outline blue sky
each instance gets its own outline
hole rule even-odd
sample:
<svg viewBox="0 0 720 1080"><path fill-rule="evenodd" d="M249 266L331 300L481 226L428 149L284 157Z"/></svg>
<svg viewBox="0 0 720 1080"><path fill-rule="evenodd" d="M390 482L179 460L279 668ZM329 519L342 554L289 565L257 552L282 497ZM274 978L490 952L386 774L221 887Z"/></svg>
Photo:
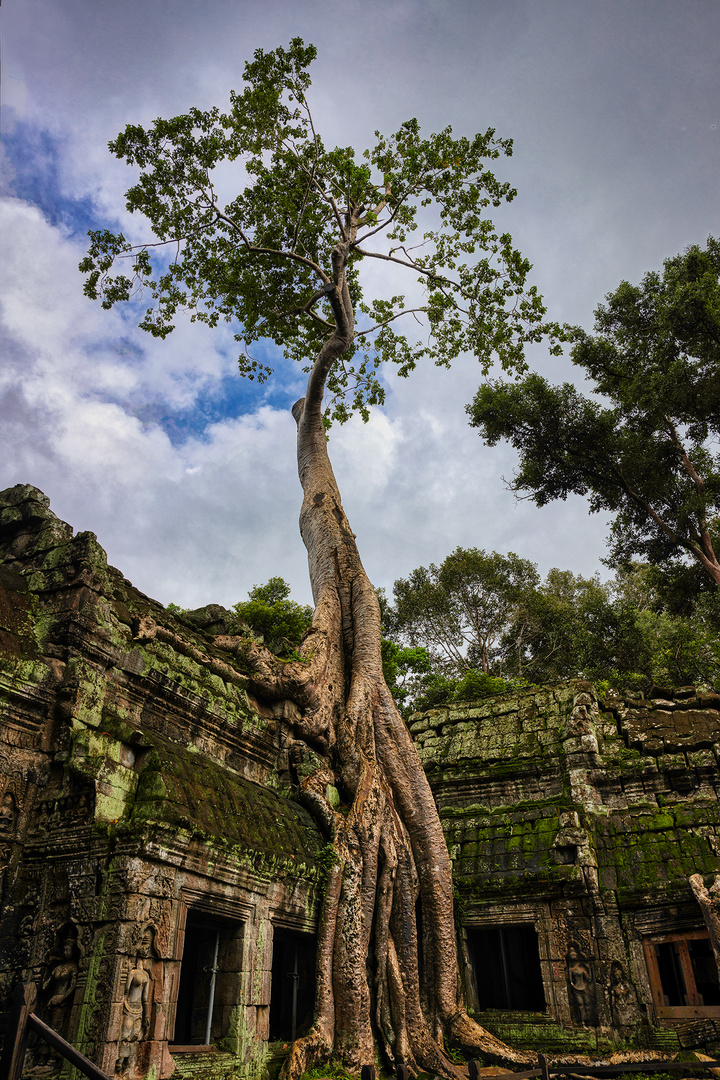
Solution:
<svg viewBox="0 0 720 1080"><path fill-rule="evenodd" d="M64 190L60 176L63 147L59 136L32 123L13 118L14 122L3 132L3 150L8 176L8 185L13 194L37 207L51 225L63 227L72 236L84 239L90 229L97 227L97 212L89 196L76 197Z"/></svg>
<svg viewBox="0 0 720 1080"><path fill-rule="evenodd" d="M195 386L191 397L183 407L163 395L148 399L125 399L107 394L107 399L125 407L145 425L156 425L163 429L175 447L194 437L204 437L211 425L257 411L262 405L282 410L289 409L302 391L302 375L271 342L255 343L252 352L260 361L274 366L275 376L265 384L241 378L235 360L243 345L233 339L240 327L232 325L213 336L212 346L226 361L223 373L209 378L183 371L181 378ZM66 138L18 118L3 137L4 160L8 175L7 188L13 195L38 209L47 223L84 247L88 245L88 231L101 228L119 231L120 225L117 219L101 217L90 195L75 197L61 178ZM119 339L113 337L96 342L96 348L112 348L123 365L142 366L146 361L144 336L135 329L150 299L141 296L135 302L119 309L118 314L127 327L127 334Z"/></svg>
<svg viewBox="0 0 720 1080"><path fill-rule="evenodd" d="M519 192L500 220L529 259L552 318L591 327L593 307L623 279L637 281L666 257L719 232L720 7L705 0L509 0L501 5L492 0L294 0L172 0L5 0L2 6L3 76L0 303L0 409L8 442L0 459L0 486L32 482L48 493L54 510L76 528L94 530L114 563L145 593L186 606L237 601L254 585L278 574L290 580L296 599L309 600L305 554L296 530L300 499L289 405L303 392L299 373L281 360L277 379L263 387L242 382L236 371L237 345L228 326L216 333L180 319L172 336L160 342L137 330L129 312L105 312L84 297L78 268L89 228L120 228L135 242L142 227L123 210L132 172L110 155L106 144L126 125L226 102L254 48L286 44L295 34L318 45L311 101L326 144L368 146L374 129L391 130L413 115L427 132L451 124L458 135L493 127L515 142L513 157L497 169ZM366 426L354 421L332 434L331 451L343 498L372 581L387 588L418 565L439 562L458 545L513 552L537 561L542 574L554 565L587 575L601 570L607 522L589 515L581 498L539 509L514 500L502 479L512 474L514 455L505 447L487 449L468 426L464 409L481 381L476 361L463 357L450 372L428 368L403 381L388 373L388 400ZM567 360L552 360L538 348L531 362L552 379L577 377ZM402 290L393 279L373 269L372 288Z"/></svg>

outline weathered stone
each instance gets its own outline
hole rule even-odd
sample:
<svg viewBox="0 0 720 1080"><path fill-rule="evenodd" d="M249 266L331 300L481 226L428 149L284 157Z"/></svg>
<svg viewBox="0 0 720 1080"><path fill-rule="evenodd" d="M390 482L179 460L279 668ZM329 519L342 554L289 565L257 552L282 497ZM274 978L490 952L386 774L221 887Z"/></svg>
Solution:
<svg viewBox="0 0 720 1080"><path fill-rule="evenodd" d="M278 792L277 758L284 733L269 708L251 706L232 656L217 648L205 628L216 629L222 613L205 609L205 617L183 622L137 591L111 567L92 533L76 535L50 513L46 496L22 485L0 496L0 1012L16 982L29 973L41 987L41 1008L67 980L62 962L62 939L71 940L76 975L63 1004L44 1014L76 1045L107 1071L127 1077L202 1074L211 1059L206 1055L170 1057L188 925L216 924L224 934L212 1027L217 1046L211 1070L259 1077L267 1045L272 971L272 920L279 919L285 931L313 932L323 872L317 858L324 841L307 811ZM44 1060L28 1055L27 1068L45 1067ZM135 636L141 624L155 627L155 633Z"/></svg>
<svg viewBox="0 0 720 1080"><path fill-rule="evenodd" d="M224 609L213 605L179 617L138 592L111 566L93 534L78 534L54 517L38 489L20 486L0 495L0 1007L22 973L48 986L40 1005L48 1011L52 986L72 984L73 971L63 971L63 943L71 939L76 981L56 1021L76 1044L107 1070L132 1076L261 1076L272 1026L274 960L284 933L313 931L322 884L322 837L306 812L289 797L292 779L306 766L291 754L296 708L249 698ZM462 934L532 927L545 1000L544 1027L501 1011L489 1025L520 1046L595 1049L614 1040L659 1038L657 1025L688 1023L662 1014L650 988L647 944L667 933L702 933L704 923L687 878L720 874L720 696L691 688L654 688L648 698L608 693L602 703L586 679L414 715L409 722L436 798L454 869ZM213 1024L214 1054L167 1048L190 1030L181 1015L184 961L216 932L222 937ZM465 946L461 972L470 1001L478 993L472 944ZM336 805L340 793L328 786L327 799ZM696 1026L686 1037L704 1039Z"/></svg>
<svg viewBox="0 0 720 1080"><path fill-rule="evenodd" d="M700 699L693 688L683 688L676 700L668 691L654 701L611 695L611 712L601 713L593 688L573 682L566 687L516 694L514 711L506 694L502 716L459 744L453 737L455 713L448 708L442 732L436 732L431 749L436 768L428 773L448 839L465 928L515 925L531 921L536 930L547 1008L562 1025L582 1025L595 1008L600 1026L625 1039L643 1025L639 1003L656 1024L682 1024L682 1017L659 1016L649 987L644 935L688 929L702 934L702 915L687 883L694 868L707 875L720 871L718 780L717 754L720 735L715 709L693 707ZM580 1009L579 988L571 992L566 958L571 947L593 967L593 1004ZM473 997L472 949L465 951L465 980ZM519 781L529 759L537 771L534 785ZM424 762L428 744L420 738L417 748ZM643 922L642 911L654 912L651 920ZM484 813L477 814L480 791ZM496 1023L492 1030L510 1031Z"/></svg>

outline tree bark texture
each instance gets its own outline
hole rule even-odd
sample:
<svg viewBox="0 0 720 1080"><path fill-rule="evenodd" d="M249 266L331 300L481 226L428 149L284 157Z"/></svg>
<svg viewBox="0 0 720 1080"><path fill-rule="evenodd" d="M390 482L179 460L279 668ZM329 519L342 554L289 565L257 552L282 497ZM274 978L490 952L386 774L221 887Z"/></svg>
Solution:
<svg viewBox="0 0 720 1080"><path fill-rule="evenodd" d="M512 1051L475 1024L460 1005L450 861L433 797L411 738L386 685L382 672L380 611L375 592L363 568L329 459L321 407L327 374L353 341L354 318L344 270L344 253L340 244L334 258L334 292L330 297L337 327L315 360L305 395L293 408L298 430L298 469L304 494L299 527L307 550L315 610L312 626L299 649L304 661L278 665L256 653L256 689L294 700L299 708L292 753L302 803L311 811L332 848L334 860L328 874L319 927L315 1020L309 1033L296 1041L284 1067L283 1080L296 1080L314 1064L337 1055L352 1072L375 1061L378 1044L389 1063L405 1062L413 1074L424 1068L451 1077L459 1075L443 1051L445 1036L489 1060L525 1064L528 1056Z"/></svg>

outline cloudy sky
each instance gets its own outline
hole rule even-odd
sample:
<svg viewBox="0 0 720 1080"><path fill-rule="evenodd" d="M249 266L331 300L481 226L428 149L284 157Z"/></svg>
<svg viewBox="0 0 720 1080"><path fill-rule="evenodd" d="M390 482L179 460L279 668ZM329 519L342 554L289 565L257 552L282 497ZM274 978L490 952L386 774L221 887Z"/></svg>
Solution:
<svg viewBox="0 0 720 1080"><path fill-rule="evenodd" d="M2 7L2 152L0 296L0 488L29 482L43 489L59 517L96 533L110 560L145 593L186 606L234 602L272 575L285 576L298 600L309 600L305 554L296 528L300 499L294 456L294 424L287 409L302 392L301 380L285 366L274 383L250 388L237 375L232 333L183 323L164 342L148 338L121 309L105 312L84 297L78 268L89 228L141 229L125 215L123 195L134 175L107 152L107 144L124 126L228 101L230 88L241 89L243 66L258 46L269 50L298 36L317 45L311 101L326 144L369 146L375 128L390 132L415 115L426 133L451 124L456 134L471 135L490 126L514 141L516 151L495 170L520 192L502 219L533 271L552 318L592 328L594 306L623 279L637 281L665 258L720 232L718 197L720 182L720 4L709 0L195 0L4 0ZM389 378L387 404L366 424L352 422L332 434L331 451L346 508L372 581L386 587L418 565L440 561L458 545L514 552L536 561L543 573L555 565L588 575L600 569L607 524L578 499L542 509L515 500L502 481L514 470L511 450L484 447L463 411L481 379L478 363L468 356L449 372L432 368L402 382ZM556 379L575 376L567 360L551 360L539 348L531 364Z"/></svg>

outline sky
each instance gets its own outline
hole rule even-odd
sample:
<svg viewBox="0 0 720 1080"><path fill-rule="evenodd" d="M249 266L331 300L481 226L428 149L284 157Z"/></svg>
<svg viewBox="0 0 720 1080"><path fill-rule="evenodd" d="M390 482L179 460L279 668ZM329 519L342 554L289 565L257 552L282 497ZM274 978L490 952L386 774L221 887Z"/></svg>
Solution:
<svg viewBox="0 0 720 1080"><path fill-rule="evenodd" d="M90 228L122 229L136 241L150 235L124 208L124 193L136 176L106 148L127 123L144 124L198 107L225 106L255 48L269 50L298 36L317 45L310 102L326 145L370 146L375 128L389 133L414 116L426 134L448 126L468 137L489 127L515 142L513 157L496 162L495 173L519 192L500 218L527 259L551 318L592 329L594 307L623 280L637 282L666 258L719 233L720 5L711 0L247 0L6 0L0 9L2 101L0 179L0 488L30 483L47 493L54 513L77 529L94 531L113 564L141 590L164 603L231 605L273 575L286 578L297 601L310 601L306 559L297 526L301 497L295 462L295 426L288 409L303 392L301 372L281 361L275 380L260 388L239 378L232 328L214 330L182 319L164 342L142 332L120 306L108 312L83 296L79 270ZM331 432L330 451L348 517L371 581L387 589L417 566L440 562L458 546L521 554L545 573L553 567L602 576L608 522L578 497L540 509L507 490L516 459L508 446L485 447L464 412L483 377L477 361L468 355L448 370L420 369L405 381L387 374L387 401L365 425L357 419ZM528 355L532 367L556 381L580 377L567 358L552 358L539 346Z"/></svg>

